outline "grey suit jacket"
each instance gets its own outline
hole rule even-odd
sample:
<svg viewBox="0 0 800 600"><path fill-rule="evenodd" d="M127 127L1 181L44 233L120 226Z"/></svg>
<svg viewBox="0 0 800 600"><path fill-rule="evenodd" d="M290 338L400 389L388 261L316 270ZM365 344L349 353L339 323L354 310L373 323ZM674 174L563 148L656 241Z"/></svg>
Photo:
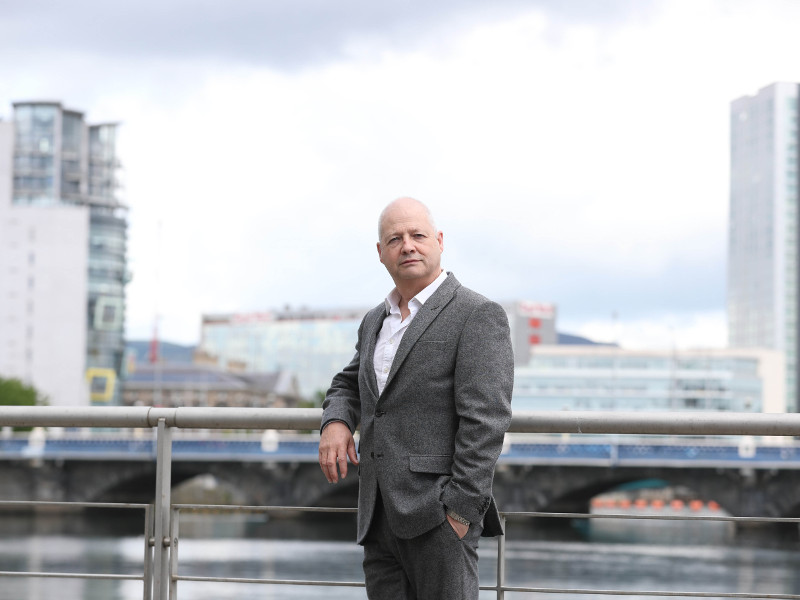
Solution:
<svg viewBox="0 0 800 600"><path fill-rule="evenodd" d="M391 530L400 538L410 539L444 522L446 506L473 523L483 521L485 537L503 534L492 492L494 470L510 420L514 369L508 320L501 306L462 286L451 273L419 310L400 343L383 392L379 395L372 360L378 335L386 314L383 303L368 312L361 323L354 359L335 377L323 403L322 427L334 419L345 422L353 433L360 424L358 542L362 544L371 523L379 487Z"/></svg>

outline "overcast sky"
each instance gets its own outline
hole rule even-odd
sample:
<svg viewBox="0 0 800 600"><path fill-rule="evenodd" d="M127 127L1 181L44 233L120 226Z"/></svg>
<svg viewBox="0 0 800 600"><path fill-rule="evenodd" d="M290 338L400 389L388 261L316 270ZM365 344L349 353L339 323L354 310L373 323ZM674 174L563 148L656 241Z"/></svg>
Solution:
<svg viewBox="0 0 800 600"><path fill-rule="evenodd" d="M724 346L728 169L728 114L730 101L776 81L800 82L800 2L773 0L490 0L322 0L199 2L184 0L140 0L136 2L5 0L0 6L0 115L10 119L12 101L48 99L85 113L88 122L120 121L123 198L130 208L129 259L134 278L128 288L127 334L132 340L150 337L157 314L162 340L197 343L202 313L263 311L288 305L322 308L376 305L392 286L375 250L377 214L393 198L409 194L429 204L444 235L443 265L467 285L496 300L524 299L557 303L559 330L635 347Z"/></svg>

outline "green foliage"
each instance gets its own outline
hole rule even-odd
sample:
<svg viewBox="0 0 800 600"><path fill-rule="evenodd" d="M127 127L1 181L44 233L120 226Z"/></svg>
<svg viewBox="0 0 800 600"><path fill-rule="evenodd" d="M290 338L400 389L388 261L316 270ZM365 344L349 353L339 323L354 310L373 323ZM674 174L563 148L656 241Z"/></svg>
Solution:
<svg viewBox="0 0 800 600"><path fill-rule="evenodd" d="M32 406L44 403L36 389L28 385L17 379L8 379L0 377L0 405L10 406L13 405Z"/></svg>
<svg viewBox="0 0 800 600"><path fill-rule="evenodd" d="M298 407L303 408L320 408L325 398L326 392L323 390L318 390L314 392L314 393L312 398L302 400L298 403Z"/></svg>

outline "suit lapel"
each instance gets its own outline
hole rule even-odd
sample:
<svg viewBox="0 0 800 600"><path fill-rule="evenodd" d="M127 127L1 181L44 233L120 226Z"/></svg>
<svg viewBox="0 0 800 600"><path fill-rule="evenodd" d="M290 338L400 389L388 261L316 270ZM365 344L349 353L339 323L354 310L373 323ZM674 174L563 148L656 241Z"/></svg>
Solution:
<svg viewBox="0 0 800 600"><path fill-rule="evenodd" d="M374 397L378 398L378 387L373 365L373 360L377 339L379 333L384 319L386 315L384 305L383 304L371 311L365 324L363 334L364 338L362 341L362 366L367 370L367 380Z"/></svg>
<svg viewBox="0 0 800 600"><path fill-rule="evenodd" d="M395 375L416 342L429 326L434 321L441 311L451 300L455 291L461 285L451 272L447 278L419 310L403 336L394 358L385 386L384 391L388 388Z"/></svg>

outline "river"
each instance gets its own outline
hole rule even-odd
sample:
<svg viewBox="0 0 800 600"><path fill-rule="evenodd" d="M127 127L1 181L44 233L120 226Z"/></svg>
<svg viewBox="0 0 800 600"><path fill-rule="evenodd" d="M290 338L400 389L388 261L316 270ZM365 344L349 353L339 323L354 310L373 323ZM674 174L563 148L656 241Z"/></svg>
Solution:
<svg viewBox="0 0 800 600"><path fill-rule="evenodd" d="M599 543L585 541L577 530L563 524L510 523L507 544L507 584L546 588L682 591L721 593L800 594L800 544L794 539L781 539L777 534L739 535L730 545ZM269 520L250 515L182 515L179 575L351 581L363 580L361 569L361 549L352 542L354 525L351 515ZM104 511L66 515L44 514L0 514L0 571L83 572L141 574L144 546L140 520L123 519ZM141 600L142 582L13 577L0 579L0 600ZM179 582L179 597L191 600L307 599L354 600L367 598L363 589L343 587L278 586L254 584ZM493 584L496 576L496 540L482 540L480 552L481 584ZM598 598L574 593L546 595L506 593L508 600L537 597L567 600ZM480 600L495 598L492 592L484 591ZM634 594L625 598L645 598Z"/></svg>

